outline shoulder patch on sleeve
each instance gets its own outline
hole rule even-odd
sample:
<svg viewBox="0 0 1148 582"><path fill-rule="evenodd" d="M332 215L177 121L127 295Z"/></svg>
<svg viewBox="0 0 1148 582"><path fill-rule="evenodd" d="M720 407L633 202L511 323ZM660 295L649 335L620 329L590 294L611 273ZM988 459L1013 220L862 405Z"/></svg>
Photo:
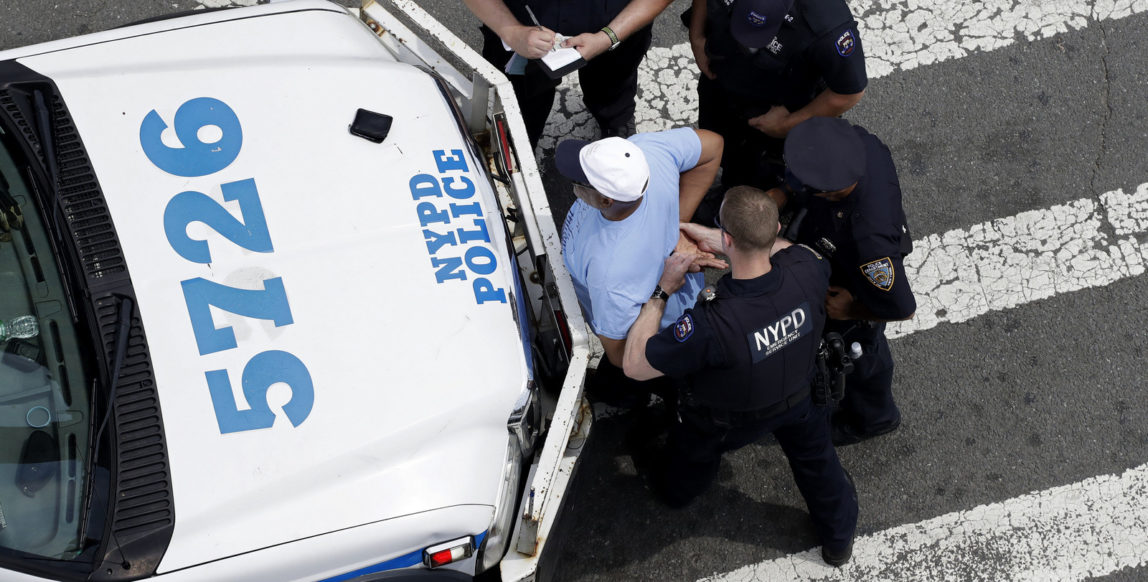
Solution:
<svg viewBox="0 0 1148 582"><path fill-rule="evenodd" d="M889 257L884 257L861 266L860 269L869 282L878 288L884 291L890 291L893 287L895 276L894 268L892 262Z"/></svg>
<svg viewBox="0 0 1148 582"><path fill-rule="evenodd" d="M835 43L836 49L840 56L844 57L848 57L854 52L856 45L856 40L852 30L847 30L838 37Z"/></svg>
<svg viewBox="0 0 1148 582"><path fill-rule="evenodd" d="M691 337L695 328L691 313L685 313L673 324L673 333L674 337L679 343L684 342Z"/></svg>

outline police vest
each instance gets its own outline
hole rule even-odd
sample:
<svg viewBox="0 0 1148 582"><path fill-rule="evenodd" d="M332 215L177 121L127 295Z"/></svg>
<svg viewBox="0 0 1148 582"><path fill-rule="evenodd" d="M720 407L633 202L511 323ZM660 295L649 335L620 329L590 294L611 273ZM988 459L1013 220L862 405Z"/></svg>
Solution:
<svg viewBox="0 0 1148 582"><path fill-rule="evenodd" d="M816 40L840 25L854 21L847 5L842 0L798 0L787 15L777 35L769 45L751 53L737 42L730 30L734 0L707 0L706 43L705 51L710 58L710 66L722 87L731 92L770 104L783 104L792 110L803 107L824 88L815 83L795 87L796 67L803 65L802 53Z"/></svg>
<svg viewBox="0 0 1148 582"><path fill-rule="evenodd" d="M689 402L719 410L752 411L769 407L807 388L814 368L815 358L826 318L823 301L829 284L823 266L813 262L822 260L803 249L795 249L790 253L801 253L776 262L773 273L781 277L778 287L769 291L733 294L728 274L719 281L715 299L697 304L694 311L703 317L720 343L730 366L723 368L711 368L690 377L690 388L685 399Z"/></svg>

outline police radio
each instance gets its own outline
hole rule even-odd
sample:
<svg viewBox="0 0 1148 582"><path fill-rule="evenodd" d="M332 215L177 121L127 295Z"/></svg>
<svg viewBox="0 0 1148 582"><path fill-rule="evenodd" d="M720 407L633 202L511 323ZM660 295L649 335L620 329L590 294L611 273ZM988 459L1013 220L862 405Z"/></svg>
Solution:
<svg viewBox="0 0 1148 582"><path fill-rule="evenodd" d="M831 332L823 336L817 354L815 374L811 387L811 396L814 404L818 406L824 406L841 401L844 395L846 375L853 371L853 363L841 333Z"/></svg>

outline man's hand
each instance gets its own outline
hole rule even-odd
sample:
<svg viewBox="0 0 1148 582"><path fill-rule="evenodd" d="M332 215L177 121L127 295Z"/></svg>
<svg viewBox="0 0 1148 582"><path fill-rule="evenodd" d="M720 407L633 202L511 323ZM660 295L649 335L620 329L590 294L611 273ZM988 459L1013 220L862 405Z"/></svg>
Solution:
<svg viewBox="0 0 1148 582"><path fill-rule="evenodd" d="M788 133L790 129L789 121L790 111L783 106L775 105L766 113L748 120L749 125L767 135L777 138L784 138Z"/></svg>
<svg viewBox="0 0 1148 582"><path fill-rule="evenodd" d="M574 47L580 52L584 60L589 61L594 58L607 51L612 43L610 37L604 32L598 31L596 32L580 34L576 36L568 38L562 43L562 47Z"/></svg>
<svg viewBox="0 0 1148 582"><path fill-rule="evenodd" d="M685 282L685 275L696 258L696 255L692 255L675 253L665 260L663 272L658 284L665 292L671 295L681 288Z"/></svg>
<svg viewBox="0 0 1148 582"><path fill-rule="evenodd" d="M690 237L684 232L680 232L678 241L673 252L675 254L682 254L691 255L700 253L699 246L695 240Z"/></svg>
<svg viewBox="0 0 1148 582"><path fill-rule="evenodd" d="M830 319L841 320L857 319L854 316L854 300L851 294L847 289L837 286L830 286L828 292L825 304L827 315Z"/></svg>
<svg viewBox="0 0 1148 582"><path fill-rule="evenodd" d="M699 272L704 268L712 268L723 269L728 268L728 264L724 261L715 257L713 253L700 251L696 242L687 236L685 232L681 232L674 253L694 257L693 261L690 266L689 272L694 273Z"/></svg>
<svg viewBox="0 0 1148 582"><path fill-rule="evenodd" d="M539 59L548 53L553 47L555 40L555 32L544 27L534 26L523 26L519 25L511 28L502 38L511 48L514 52L528 59Z"/></svg>
<svg viewBox="0 0 1148 582"><path fill-rule="evenodd" d="M682 222L678 225L683 235L695 243L698 249L704 252L711 253L722 253L723 251L721 244L720 234L720 230L716 228L706 227L695 223L687 222Z"/></svg>

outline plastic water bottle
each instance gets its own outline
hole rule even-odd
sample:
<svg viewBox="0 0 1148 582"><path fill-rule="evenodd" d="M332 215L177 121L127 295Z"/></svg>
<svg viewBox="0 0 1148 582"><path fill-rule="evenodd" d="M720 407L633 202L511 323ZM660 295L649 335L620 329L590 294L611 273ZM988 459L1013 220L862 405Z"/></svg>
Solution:
<svg viewBox="0 0 1148 582"><path fill-rule="evenodd" d="M15 338L31 338L37 336L39 332L39 328L38 323L35 317L31 315L23 315L7 321L0 321L0 341L5 341Z"/></svg>
<svg viewBox="0 0 1148 582"><path fill-rule="evenodd" d="M850 350L849 357L853 360L859 359L862 355L862 345L858 342L852 342L850 346Z"/></svg>

